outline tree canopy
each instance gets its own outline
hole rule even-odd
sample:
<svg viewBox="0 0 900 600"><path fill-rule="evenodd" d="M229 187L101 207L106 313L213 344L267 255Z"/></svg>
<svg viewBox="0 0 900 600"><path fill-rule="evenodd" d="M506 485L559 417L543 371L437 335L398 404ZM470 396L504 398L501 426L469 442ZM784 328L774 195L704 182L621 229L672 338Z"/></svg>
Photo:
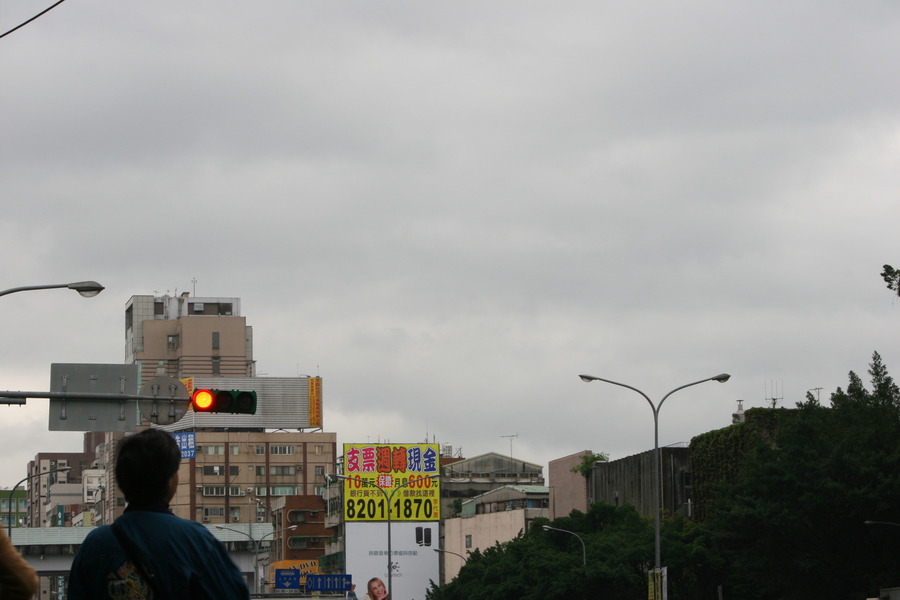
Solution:
<svg viewBox="0 0 900 600"><path fill-rule="evenodd" d="M900 587L900 525L900 495L900 391L876 352L869 367L870 388L852 371L846 390L837 388L826 407L810 394L795 409L779 408L747 410L747 421L696 437L691 445L694 487L703 500L700 521L665 514L661 526L663 565L668 568L670 598L711 599L720 597L748 600L836 599L859 600L877 596L880 587ZM577 511L551 522L539 518L515 539L471 554L455 580L428 591L427 600L521 600L633 599L647 596L647 570L652 567L654 547L652 518L640 516L631 505L618 507L597 502L585 514ZM581 542L569 533L541 529L544 524L576 534L584 540L588 565L583 565ZM890 524L867 526L866 521Z"/></svg>

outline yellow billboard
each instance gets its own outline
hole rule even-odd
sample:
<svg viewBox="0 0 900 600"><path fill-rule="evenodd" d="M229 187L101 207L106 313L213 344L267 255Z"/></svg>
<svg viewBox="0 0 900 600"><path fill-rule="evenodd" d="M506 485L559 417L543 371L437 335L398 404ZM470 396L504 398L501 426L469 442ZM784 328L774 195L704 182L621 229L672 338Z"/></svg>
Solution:
<svg viewBox="0 0 900 600"><path fill-rule="evenodd" d="M344 444L344 503L344 520L349 521L387 521L389 516L391 521L438 521L440 517L439 457L437 444Z"/></svg>

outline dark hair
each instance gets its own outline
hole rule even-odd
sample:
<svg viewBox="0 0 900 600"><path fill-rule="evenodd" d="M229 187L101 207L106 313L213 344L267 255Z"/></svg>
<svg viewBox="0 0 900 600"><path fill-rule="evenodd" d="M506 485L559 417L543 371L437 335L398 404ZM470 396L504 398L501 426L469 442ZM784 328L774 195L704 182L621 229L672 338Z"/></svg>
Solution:
<svg viewBox="0 0 900 600"><path fill-rule="evenodd" d="M126 437L119 444L116 458L115 473L117 484L129 503L164 502L168 490L168 482L178 471L181 459L181 452L173 436L165 431L157 429L148 429Z"/></svg>

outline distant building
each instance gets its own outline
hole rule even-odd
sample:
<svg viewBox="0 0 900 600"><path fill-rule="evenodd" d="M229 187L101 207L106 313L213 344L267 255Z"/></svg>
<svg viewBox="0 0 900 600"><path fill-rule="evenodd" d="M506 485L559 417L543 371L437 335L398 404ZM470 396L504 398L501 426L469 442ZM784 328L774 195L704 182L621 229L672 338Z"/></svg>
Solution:
<svg viewBox="0 0 900 600"><path fill-rule="evenodd" d="M488 453L471 458L454 461L449 464L442 463L441 491L442 497L442 515L453 516L463 501L499 487L510 485L544 485L543 466L530 463L497 453Z"/></svg>
<svg viewBox="0 0 900 600"><path fill-rule="evenodd" d="M442 583L452 580L464 564L462 557L477 549L482 551L498 543L511 540L529 528L531 522L538 517L549 518L549 488L545 486L531 486L505 485L464 501L461 516L444 520L442 546Z"/></svg>
<svg viewBox="0 0 900 600"><path fill-rule="evenodd" d="M9 528L10 521L16 527L24 526L26 520L28 515L28 494L27 490L20 487L14 491L7 489L0 490L0 522L4 529ZM12 498L9 497L12 491Z"/></svg>
<svg viewBox="0 0 900 600"><path fill-rule="evenodd" d="M550 519L567 516L575 509L585 514L589 507L589 501L587 478L579 473L572 472L573 468L582 464L582 457L595 455L591 450L586 450L550 461L548 465L548 474L551 492L550 505Z"/></svg>
<svg viewBox="0 0 900 600"><path fill-rule="evenodd" d="M654 451L650 450L639 454L608 462L602 461L595 463L588 480L588 494L592 502L602 502L617 506L629 504L635 507L640 514L649 516L656 513L656 503L654 499ZM687 445L660 447L660 475L661 485L660 492L663 511L673 514L692 516L692 489L690 459L690 451Z"/></svg>
<svg viewBox="0 0 900 600"><path fill-rule="evenodd" d="M208 376L251 377L255 375L255 363L253 359L252 328L246 325L246 319L240 315L240 298L213 297L209 298L192 297L186 292L178 297L141 295L132 296L125 307L126 364L137 364L144 381L161 374L176 378Z"/></svg>

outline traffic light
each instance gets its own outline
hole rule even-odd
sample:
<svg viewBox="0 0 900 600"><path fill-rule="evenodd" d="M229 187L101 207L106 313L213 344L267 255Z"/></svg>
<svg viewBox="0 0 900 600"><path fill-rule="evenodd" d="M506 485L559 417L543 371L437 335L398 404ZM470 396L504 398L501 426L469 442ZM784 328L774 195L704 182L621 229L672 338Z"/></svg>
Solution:
<svg viewBox="0 0 900 600"><path fill-rule="evenodd" d="M218 413L222 412L236 414L255 414L257 405L257 393L253 391L225 390L199 389L192 394L192 405L195 412Z"/></svg>

